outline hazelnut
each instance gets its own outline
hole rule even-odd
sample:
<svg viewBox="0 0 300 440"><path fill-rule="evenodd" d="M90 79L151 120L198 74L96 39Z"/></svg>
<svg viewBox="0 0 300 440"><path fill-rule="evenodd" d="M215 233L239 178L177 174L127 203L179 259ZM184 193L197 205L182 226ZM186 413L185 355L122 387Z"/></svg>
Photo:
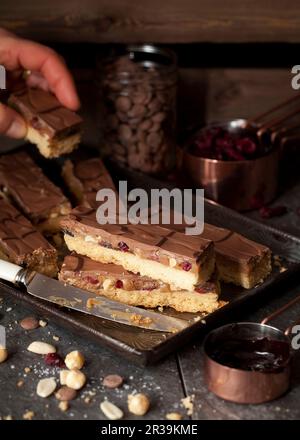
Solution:
<svg viewBox="0 0 300 440"><path fill-rule="evenodd" d="M7 349L0 346L0 363L4 362L7 358L8 357L8 353Z"/></svg>
<svg viewBox="0 0 300 440"><path fill-rule="evenodd" d="M86 381L86 376L79 370L75 369L70 371L66 378L66 386L75 390L79 390L80 389L85 385Z"/></svg>
<svg viewBox="0 0 300 440"><path fill-rule="evenodd" d="M128 410L133 414L138 416L142 416L146 414L148 411L150 406L150 402L149 398L145 395L141 393L136 394L128 396Z"/></svg>
<svg viewBox="0 0 300 440"><path fill-rule="evenodd" d="M76 350L74 351L73 351L68 354L67 355L65 359L65 364L68 369L73 370L71 369L76 369L80 370L83 366L85 361L83 354Z"/></svg>

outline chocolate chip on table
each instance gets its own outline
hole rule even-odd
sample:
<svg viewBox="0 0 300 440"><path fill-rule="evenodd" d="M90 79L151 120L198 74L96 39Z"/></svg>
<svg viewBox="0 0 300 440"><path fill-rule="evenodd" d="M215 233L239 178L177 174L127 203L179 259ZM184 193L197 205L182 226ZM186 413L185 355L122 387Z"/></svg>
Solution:
<svg viewBox="0 0 300 440"><path fill-rule="evenodd" d="M39 320L34 317L30 316L28 317L26 317L20 321L20 326L25 330L31 330L36 329L40 326L39 321Z"/></svg>
<svg viewBox="0 0 300 440"><path fill-rule="evenodd" d="M66 386L62 386L55 394L55 396L58 400L63 401L69 401L75 399L77 395L77 391L74 389L70 388Z"/></svg>
<svg viewBox="0 0 300 440"><path fill-rule="evenodd" d="M120 387L123 383L124 380L123 379L120 375L115 374L111 374L106 376L105 376L103 380L103 384L105 387L113 389L116 388Z"/></svg>

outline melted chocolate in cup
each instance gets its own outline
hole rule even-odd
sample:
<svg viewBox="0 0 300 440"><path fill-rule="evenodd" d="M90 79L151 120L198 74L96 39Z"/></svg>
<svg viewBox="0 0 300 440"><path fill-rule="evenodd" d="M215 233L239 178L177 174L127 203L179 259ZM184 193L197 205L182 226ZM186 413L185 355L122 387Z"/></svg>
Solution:
<svg viewBox="0 0 300 440"><path fill-rule="evenodd" d="M267 337L252 339L233 339L224 342L211 353L211 358L215 361L223 365L233 368L249 371L271 372L274 373L282 370L289 358L289 344L279 340L271 339Z"/></svg>
<svg viewBox="0 0 300 440"><path fill-rule="evenodd" d="M206 382L209 390L223 399L239 403L245 403L258 404L276 399L288 390L290 382L290 367L291 353L289 337L280 330L268 325L248 322L243 322L222 326L209 333L204 342L204 368Z"/></svg>

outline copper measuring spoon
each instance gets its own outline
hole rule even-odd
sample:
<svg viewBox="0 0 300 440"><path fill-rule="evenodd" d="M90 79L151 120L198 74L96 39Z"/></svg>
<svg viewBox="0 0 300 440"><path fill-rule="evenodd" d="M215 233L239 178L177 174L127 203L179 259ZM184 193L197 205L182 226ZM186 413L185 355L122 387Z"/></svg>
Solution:
<svg viewBox="0 0 300 440"><path fill-rule="evenodd" d="M263 319L261 323L241 322L224 325L210 332L205 338L203 347L204 353L204 360L205 380L209 390L218 396L226 400L238 403L258 404L276 399L287 391L290 385L291 361L293 353L290 335L295 324L291 325L284 331L266 324L300 300L300 295L276 311Z"/></svg>

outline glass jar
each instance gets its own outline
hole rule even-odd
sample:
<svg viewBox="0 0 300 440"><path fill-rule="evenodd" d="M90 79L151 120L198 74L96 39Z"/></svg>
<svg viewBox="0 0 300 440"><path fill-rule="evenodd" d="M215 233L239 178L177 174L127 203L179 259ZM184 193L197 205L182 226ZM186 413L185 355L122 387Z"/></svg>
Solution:
<svg viewBox="0 0 300 440"><path fill-rule="evenodd" d="M121 54L112 56L101 62L99 68L101 72L100 76L101 104L102 108L101 129L105 149L113 160L117 161L125 166L151 174L161 174L167 171L174 165L175 153L177 68L176 57L173 52L150 45L141 45L137 46L128 46Z"/></svg>

